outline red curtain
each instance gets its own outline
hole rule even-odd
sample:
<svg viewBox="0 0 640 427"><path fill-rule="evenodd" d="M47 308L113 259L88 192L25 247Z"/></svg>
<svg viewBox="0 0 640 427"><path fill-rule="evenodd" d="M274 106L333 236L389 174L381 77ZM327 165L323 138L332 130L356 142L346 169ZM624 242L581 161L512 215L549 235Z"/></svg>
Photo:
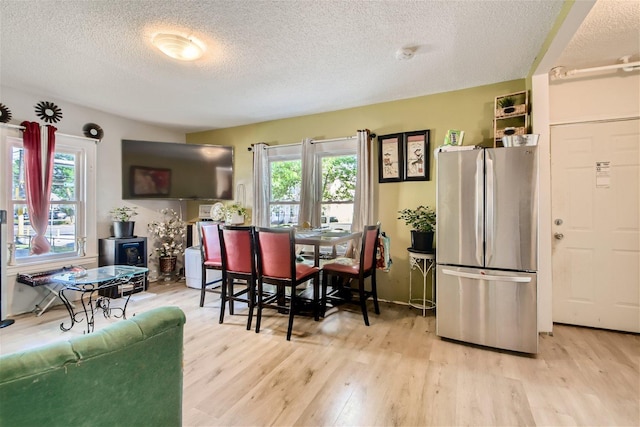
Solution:
<svg viewBox="0 0 640 427"><path fill-rule="evenodd" d="M53 162L55 151L55 133L57 129L52 126L47 126L47 142L46 161L43 174L43 157L39 123L25 121L21 123L25 128L23 135L23 144L25 151L26 198L31 227L36 232L31 243L31 254L42 254L50 252L50 245L45 236L48 225L53 168Z"/></svg>

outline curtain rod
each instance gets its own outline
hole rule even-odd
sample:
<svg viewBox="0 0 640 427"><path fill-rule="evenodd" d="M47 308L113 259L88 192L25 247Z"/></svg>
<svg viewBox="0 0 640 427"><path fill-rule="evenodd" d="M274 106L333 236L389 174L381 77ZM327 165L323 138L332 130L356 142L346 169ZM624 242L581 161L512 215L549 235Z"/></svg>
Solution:
<svg viewBox="0 0 640 427"><path fill-rule="evenodd" d="M352 139L357 138L357 135L353 135L355 136L350 136L337 138L320 140L313 140L312 138L311 142L314 144L319 143L332 142L341 141L345 140L344 141Z"/></svg>
<svg viewBox="0 0 640 427"><path fill-rule="evenodd" d="M100 140L98 139L81 136L62 133L56 133L57 136L61 136L64 137L81 139L89 141L92 141L96 143L100 142ZM21 126L22 125L17 125L6 123L0 123L0 126L19 130L25 130L25 127Z"/></svg>
<svg viewBox="0 0 640 427"><path fill-rule="evenodd" d="M344 141L352 139L357 138L357 134L352 136L321 140L315 140L311 139L311 144L324 143L329 142ZM268 149L286 147L299 145L303 144L300 141L295 143L281 144L272 146L266 145L265 149ZM247 151L252 151L255 144L251 144Z"/></svg>

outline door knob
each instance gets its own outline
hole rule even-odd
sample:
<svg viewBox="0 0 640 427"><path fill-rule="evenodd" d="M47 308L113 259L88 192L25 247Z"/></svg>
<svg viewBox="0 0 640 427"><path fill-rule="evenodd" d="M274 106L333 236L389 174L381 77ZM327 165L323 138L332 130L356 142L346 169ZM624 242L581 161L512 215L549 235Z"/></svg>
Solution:
<svg viewBox="0 0 640 427"><path fill-rule="evenodd" d="M557 240L561 240L565 237L564 236L562 233L556 233L558 232L554 233L554 238Z"/></svg>

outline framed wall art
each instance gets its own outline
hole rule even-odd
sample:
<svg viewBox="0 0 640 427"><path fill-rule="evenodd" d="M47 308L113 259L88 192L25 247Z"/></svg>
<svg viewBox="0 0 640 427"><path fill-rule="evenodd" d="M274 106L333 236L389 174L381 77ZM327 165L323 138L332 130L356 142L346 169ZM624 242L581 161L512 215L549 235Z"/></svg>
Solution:
<svg viewBox="0 0 640 427"><path fill-rule="evenodd" d="M404 146L404 180L409 181L418 181L429 180L429 175L430 167L429 163L430 155L430 142L429 138L430 134L429 130L421 130L419 131L407 132L403 134Z"/></svg>
<svg viewBox="0 0 640 427"><path fill-rule="evenodd" d="M403 133L391 134L378 136L378 157L379 183L396 182L402 181L403 177Z"/></svg>
<svg viewBox="0 0 640 427"><path fill-rule="evenodd" d="M131 166L130 171L131 194L134 196L161 197L169 195L171 186L171 169L157 168L152 168L140 166Z"/></svg>

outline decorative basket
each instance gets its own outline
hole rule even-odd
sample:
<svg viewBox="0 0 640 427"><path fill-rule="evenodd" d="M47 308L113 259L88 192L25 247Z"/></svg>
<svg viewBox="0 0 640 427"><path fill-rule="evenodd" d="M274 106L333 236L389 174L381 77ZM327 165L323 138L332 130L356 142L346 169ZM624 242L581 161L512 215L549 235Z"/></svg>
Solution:
<svg viewBox="0 0 640 427"><path fill-rule="evenodd" d="M522 135L526 134L526 128L524 127L510 127L502 129L497 129L496 132L495 137L497 138L501 138L506 135L508 136L511 135Z"/></svg>
<svg viewBox="0 0 640 427"><path fill-rule="evenodd" d="M508 107L500 108L496 109L495 118L501 118L515 116L522 115L526 113L526 104L519 104L521 105L516 105Z"/></svg>

